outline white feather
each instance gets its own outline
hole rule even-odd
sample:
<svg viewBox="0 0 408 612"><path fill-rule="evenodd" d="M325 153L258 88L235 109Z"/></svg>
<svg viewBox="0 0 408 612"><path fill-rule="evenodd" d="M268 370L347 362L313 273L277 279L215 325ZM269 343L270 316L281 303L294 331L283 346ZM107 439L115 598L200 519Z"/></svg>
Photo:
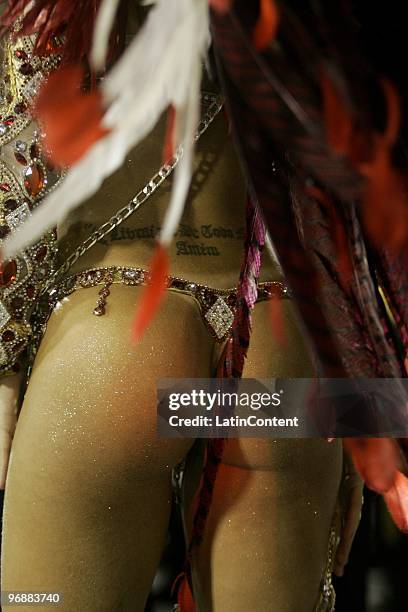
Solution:
<svg viewBox="0 0 408 612"><path fill-rule="evenodd" d="M104 138L96 142L84 157L71 168L61 186L45 198L29 219L3 243L3 257L9 258L37 240L46 230L56 225L71 210L97 191L104 179L120 167L127 153L150 132L165 109L172 103L178 110L181 126L184 154L176 171L170 207L163 226L162 240L167 243L176 227L182 210L190 179L194 133L198 120L199 94L202 60L206 53L209 41L208 0L158 0L150 12L145 24L117 64L107 76L101 86L105 105L108 109L103 120L103 125L112 131Z"/></svg>
<svg viewBox="0 0 408 612"><path fill-rule="evenodd" d="M120 0L103 0L97 15L93 37L93 42L90 57L91 64L95 71L99 71L104 69L106 60L109 43L109 39L112 31L115 18Z"/></svg>
<svg viewBox="0 0 408 612"><path fill-rule="evenodd" d="M271 240L269 232L266 229L265 238L265 245L267 250L270 257L276 265L280 272L283 274L281 265L278 258L276 251Z"/></svg>

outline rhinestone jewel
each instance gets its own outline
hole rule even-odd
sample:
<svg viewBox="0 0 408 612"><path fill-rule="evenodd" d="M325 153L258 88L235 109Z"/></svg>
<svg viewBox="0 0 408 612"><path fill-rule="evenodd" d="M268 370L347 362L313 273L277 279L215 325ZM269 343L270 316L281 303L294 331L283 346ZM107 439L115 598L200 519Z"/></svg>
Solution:
<svg viewBox="0 0 408 612"><path fill-rule="evenodd" d="M2 327L7 324L10 319L11 318L9 313L3 303L0 300L0 327Z"/></svg>
<svg viewBox="0 0 408 612"><path fill-rule="evenodd" d="M26 52L22 49L17 49L15 52L16 57L21 60L25 62L28 58L28 56Z"/></svg>
<svg viewBox="0 0 408 612"><path fill-rule="evenodd" d="M8 262L0 265L0 287L8 287L11 283L15 281L17 277L17 264L16 260L12 260Z"/></svg>
<svg viewBox="0 0 408 612"><path fill-rule="evenodd" d="M22 88L21 94L22 93L26 99L27 97L30 101L37 95L41 80L41 73L37 72Z"/></svg>
<svg viewBox="0 0 408 612"><path fill-rule="evenodd" d="M18 202L14 199L7 199L3 204L4 208L8 211L13 211L17 209L18 207Z"/></svg>
<svg viewBox="0 0 408 612"><path fill-rule="evenodd" d="M44 266L46 265L42 266L41 266L36 269L35 274L36 278L40 279L41 280L47 277L49 270L48 266Z"/></svg>
<svg viewBox="0 0 408 612"><path fill-rule="evenodd" d="M20 73L24 75L25 76L30 76L34 74L34 67L28 62L26 62L22 64L19 69Z"/></svg>
<svg viewBox="0 0 408 612"><path fill-rule="evenodd" d="M220 296L205 314L205 318L214 331L217 337L221 340L229 330L234 319L234 314L225 301Z"/></svg>
<svg viewBox="0 0 408 612"><path fill-rule="evenodd" d="M38 146L35 142L31 144L30 149L30 155L32 159L36 159L40 157L39 147Z"/></svg>
<svg viewBox="0 0 408 612"><path fill-rule="evenodd" d="M4 135L7 131L8 127L3 124L0 124L0 136Z"/></svg>
<svg viewBox="0 0 408 612"><path fill-rule="evenodd" d="M194 293L196 292L198 287L196 283L194 283L190 282L185 285L185 290L189 291L190 292Z"/></svg>
<svg viewBox="0 0 408 612"><path fill-rule="evenodd" d="M28 165L27 164L27 161L25 157L21 152L17 150L15 153L15 158L18 163L24 166ZM21 143L24 144L26 143Z"/></svg>
<svg viewBox="0 0 408 612"><path fill-rule="evenodd" d="M100 316L105 314L105 310L104 306L100 305L98 305L93 311L93 312L96 316Z"/></svg>
<svg viewBox="0 0 408 612"><path fill-rule="evenodd" d="M29 166L26 170L24 174L24 185L26 189L28 194L33 197L37 196L41 191L45 184L45 180L44 171L38 163L34 163L33 165Z"/></svg>
<svg viewBox="0 0 408 612"><path fill-rule="evenodd" d="M101 271L90 271L85 274L81 277L80 282L83 287L89 287L93 286L99 282L103 277L103 272Z"/></svg>
<svg viewBox="0 0 408 612"><path fill-rule="evenodd" d="M15 229L29 217L31 213L29 207L25 202L14 211L6 216L6 221L10 228Z"/></svg>
<svg viewBox="0 0 408 612"><path fill-rule="evenodd" d="M122 274L123 281L127 284L131 285L135 285L139 284L143 282L143 273L139 270L125 270Z"/></svg>
<svg viewBox="0 0 408 612"><path fill-rule="evenodd" d="M14 108L15 113L20 114L24 113L27 109L27 105L23 102L18 102Z"/></svg>
<svg viewBox="0 0 408 612"><path fill-rule="evenodd" d="M2 340L6 342L10 342L14 340L15 338L15 333L11 330L6 330L2 335Z"/></svg>
<svg viewBox="0 0 408 612"><path fill-rule="evenodd" d="M40 247L36 253L35 258L37 262L41 262L44 261L45 257L47 256L48 250L47 246L44 245Z"/></svg>
<svg viewBox="0 0 408 612"><path fill-rule="evenodd" d="M24 153L27 149L27 143L21 140L17 140L15 143L15 149L20 153Z"/></svg>

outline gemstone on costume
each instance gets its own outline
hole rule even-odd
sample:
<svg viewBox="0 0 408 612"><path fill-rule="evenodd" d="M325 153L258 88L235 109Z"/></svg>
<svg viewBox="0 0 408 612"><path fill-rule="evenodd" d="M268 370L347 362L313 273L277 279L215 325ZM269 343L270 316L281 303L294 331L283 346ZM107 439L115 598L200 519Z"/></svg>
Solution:
<svg viewBox="0 0 408 612"><path fill-rule="evenodd" d="M26 62L22 64L19 69L20 73L24 75L25 76L32 76L34 73L34 69L32 65L28 62Z"/></svg>
<svg viewBox="0 0 408 612"><path fill-rule="evenodd" d="M11 189L10 185L7 183L1 183L0 186L0 190L4 192L9 192Z"/></svg>
<svg viewBox="0 0 408 612"><path fill-rule="evenodd" d="M2 340L6 342L10 342L14 340L15 338L15 333L11 330L6 330L2 335Z"/></svg>
<svg viewBox="0 0 408 612"><path fill-rule="evenodd" d="M56 35L53 35L48 38L45 49L47 54L54 54L61 45L61 41L60 40Z"/></svg>
<svg viewBox="0 0 408 612"><path fill-rule="evenodd" d="M28 285L26 288L26 295L31 299L34 297L35 293L35 287L32 285Z"/></svg>
<svg viewBox="0 0 408 612"><path fill-rule="evenodd" d="M24 61L28 59L28 56L26 52L22 49L16 49L15 54L16 57L21 60L25 60Z"/></svg>
<svg viewBox="0 0 408 612"><path fill-rule="evenodd" d="M3 124L0 124L0 136L4 135L7 131L8 127Z"/></svg>
<svg viewBox="0 0 408 612"><path fill-rule="evenodd" d="M11 213L6 216L6 220L9 226L13 229L17 228L20 224L24 222L31 214L30 209L27 203L23 203L22 205L18 207L15 211Z"/></svg>
<svg viewBox="0 0 408 612"><path fill-rule="evenodd" d="M3 124L8 127L12 125L13 125L14 121L15 121L15 117L11 116L9 116L3 120Z"/></svg>
<svg viewBox="0 0 408 612"><path fill-rule="evenodd" d="M194 283L190 282L192 283L187 283L185 287L186 290L191 292L194 293L196 292L198 287L196 283Z"/></svg>
<svg viewBox="0 0 408 612"><path fill-rule="evenodd" d="M14 199L9 199L4 202L4 208L9 211L14 211L18 206L18 202Z"/></svg>
<svg viewBox="0 0 408 612"><path fill-rule="evenodd" d="M36 143L32 143L30 147L30 155L32 159L35 159L40 157L40 154L38 145Z"/></svg>
<svg viewBox="0 0 408 612"><path fill-rule="evenodd" d="M15 143L15 149L20 153L24 153L27 149L27 143L21 140L17 140Z"/></svg>
<svg viewBox="0 0 408 612"><path fill-rule="evenodd" d="M43 245L38 250L35 256L36 261L38 262L42 262L45 258L48 252L48 250L47 246Z"/></svg>
<svg viewBox="0 0 408 612"><path fill-rule="evenodd" d="M36 277L41 280L45 278L48 274L49 268L48 270L48 266L43 265L45 266L40 266L40 267L36 269L35 274Z"/></svg>
<svg viewBox="0 0 408 612"><path fill-rule="evenodd" d="M17 264L16 260L11 260L5 263L0 264L0 287L8 287L11 283L15 281L17 277Z"/></svg>
<svg viewBox="0 0 408 612"><path fill-rule="evenodd" d="M84 287L89 287L93 286L99 282L103 277L103 272L99 270L97 271L96 272L95 270L84 273L80 279L80 284Z"/></svg>
<svg viewBox="0 0 408 612"><path fill-rule="evenodd" d="M93 311L93 312L96 316L100 316L104 314L105 314L105 310L104 306L100 305L98 305Z"/></svg>
<svg viewBox="0 0 408 612"><path fill-rule="evenodd" d="M39 87L41 80L41 73L37 72L22 88L22 94L30 100L34 99L38 92Z"/></svg>
<svg viewBox="0 0 408 612"><path fill-rule="evenodd" d="M44 171L38 163L34 163L25 170L24 177L24 185L26 189L28 194L33 197L37 196L41 191L44 187L45 181Z"/></svg>
<svg viewBox="0 0 408 612"><path fill-rule="evenodd" d="M27 109L27 104L23 103L25 102L20 102L15 105L14 110L16 114L20 114L24 113Z"/></svg>
<svg viewBox="0 0 408 612"><path fill-rule="evenodd" d="M218 297L214 304L209 309L205 314L205 318L215 333L220 341L227 333L231 327L234 319L234 314L222 297Z"/></svg>
<svg viewBox="0 0 408 612"><path fill-rule="evenodd" d="M122 278L125 283L125 284L132 285L137 285L143 282L144 276L142 271L141 270L137 270L127 269L129 270L124 270L122 274Z"/></svg>
<svg viewBox="0 0 408 612"><path fill-rule="evenodd" d="M27 160L20 150L18 150L14 153L16 161L20 164L24 166L27 166ZM22 143L20 144L24 144L26 143ZM20 142L22 141L17 141Z"/></svg>

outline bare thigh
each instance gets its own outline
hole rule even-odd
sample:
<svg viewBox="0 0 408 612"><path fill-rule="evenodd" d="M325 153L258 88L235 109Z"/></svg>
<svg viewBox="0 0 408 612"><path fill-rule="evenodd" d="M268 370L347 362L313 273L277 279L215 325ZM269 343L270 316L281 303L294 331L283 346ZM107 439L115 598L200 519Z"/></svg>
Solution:
<svg viewBox="0 0 408 612"><path fill-rule="evenodd" d="M203 541L193 559L193 584L199 612L265 612L313 612L317 603L321 588L322 575L326 565L330 531L335 518L337 501L342 469L342 446L337 442L330 444L324 440L302 439L241 439L228 440L217 475L212 502ZM271 336L266 302L255 307L253 332L244 375L248 377L306 377L312 375L312 366L289 304L284 307L284 320L287 345L282 348ZM196 489L201 469L201 461L198 453L190 453L184 479L185 507L185 519L187 531L191 530L193 493Z"/></svg>
<svg viewBox="0 0 408 612"><path fill-rule="evenodd" d="M2 570L2 590L61 591L64 599L60 609L71 612L142 611L159 560L165 538L171 502L171 469L189 450L193 440L170 440L156 438L156 379L162 377L204 377L209 375L212 343L200 319L197 306L186 296L169 292L160 313L141 341L135 345L129 344L129 333L136 302L140 295L140 288L116 285L112 288L106 316L96 317L92 314L97 292L91 289L78 290L52 314L38 354L19 418L13 443L5 495Z"/></svg>

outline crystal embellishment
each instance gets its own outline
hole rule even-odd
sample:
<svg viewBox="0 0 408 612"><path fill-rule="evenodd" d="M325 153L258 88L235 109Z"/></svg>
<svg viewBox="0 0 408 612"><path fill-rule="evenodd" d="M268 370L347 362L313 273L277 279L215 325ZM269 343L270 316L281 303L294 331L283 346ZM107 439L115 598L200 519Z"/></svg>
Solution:
<svg viewBox="0 0 408 612"><path fill-rule="evenodd" d="M104 273L102 270L98 270L94 271L91 270L83 274L81 278L80 282L83 287L91 287L96 285L97 284L103 279Z"/></svg>
<svg viewBox="0 0 408 612"><path fill-rule="evenodd" d="M140 270L135 270L130 269L123 271L122 276L124 283L126 284L133 285L137 285L143 282L144 278L143 272Z"/></svg>
<svg viewBox="0 0 408 612"><path fill-rule="evenodd" d="M26 202L20 206L13 212L6 216L6 221L9 227L13 229L17 228L21 224L30 216L30 209Z"/></svg>
<svg viewBox="0 0 408 612"><path fill-rule="evenodd" d="M7 309L1 301L0 302L0 328L4 327L7 324L11 317Z"/></svg>
<svg viewBox="0 0 408 612"><path fill-rule="evenodd" d="M21 140L17 140L15 143L15 149L20 153L25 153L27 149L27 143Z"/></svg>
<svg viewBox="0 0 408 612"><path fill-rule="evenodd" d="M34 99L38 92L42 77L41 73L37 72L23 87L21 93L30 101Z"/></svg>
<svg viewBox="0 0 408 612"><path fill-rule="evenodd" d="M220 297L218 297L214 304L209 309L205 314L205 318L214 331L218 339L221 340L227 333L231 327L234 318L234 314L226 302Z"/></svg>

